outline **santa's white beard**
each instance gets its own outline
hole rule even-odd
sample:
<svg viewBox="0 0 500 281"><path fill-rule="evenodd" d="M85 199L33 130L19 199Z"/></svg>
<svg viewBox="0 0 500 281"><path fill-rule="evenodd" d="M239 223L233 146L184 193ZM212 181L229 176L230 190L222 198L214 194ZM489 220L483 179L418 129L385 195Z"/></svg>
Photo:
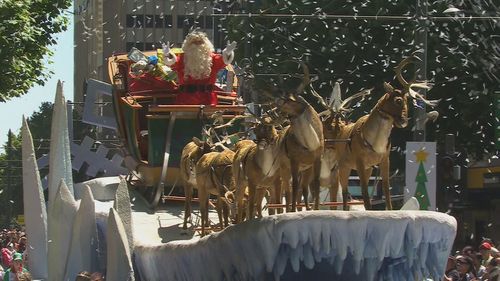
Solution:
<svg viewBox="0 0 500 281"><path fill-rule="evenodd" d="M211 51L209 47L205 45L198 45L192 44L189 46L184 48L184 77L186 78L190 76L195 79L203 79L208 78L211 72L212 62Z"/></svg>

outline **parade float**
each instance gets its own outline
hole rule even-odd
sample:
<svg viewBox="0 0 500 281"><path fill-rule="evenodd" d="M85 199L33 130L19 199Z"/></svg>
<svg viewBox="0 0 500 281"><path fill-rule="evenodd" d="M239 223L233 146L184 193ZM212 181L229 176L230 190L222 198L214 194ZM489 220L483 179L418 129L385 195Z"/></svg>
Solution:
<svg viewBox="0 0 500 281"><path fill-rule="evenodd" d="M245 112L246 107L239 103L231 82L228 88L221 88L220 100L225 102L215 106L185 105L170 104L178 89L174 80L163 79L161 88L139 87L132 82L152 79L137 77L132 68L135 62L127 54L114 56L109 59L110 78L113 83L113 99L119 134L128 158L133 160L134 165L129 166L130 174L118 180L118 187L113 189L96 181L73 185L65 111L66 107L60 84L56 98L52 128L49 185L49 200L47 211L40 192L41 187L27 122L23 127L23 151L25 186L25 212L27 217L42 216L46 224L35 223L27 219L27 231L33 250L41 253L31 265L40 280L69 280L81 270L106 272L106 280L396 280L440 280L455 237L456 220L447 214L419 210L415 199L408 202L401 211L357 211L313 210L283 213L255 218L247 213L246 220L200 238L196 230L180 239L172 238L167 241L158 238L162 229L161 215L170 213L172 221L167 230L183 235L181 212L174 202L166 202L157 208L165 188L177 179L182 148L195 136L202 138L203 127L211 114L218 112L227 121ZM305 112L318 115L301 97L307 82L292 95L282 96L277 105L289 113L291 133L301 145L299 149L325 146L325 136L309 123L299 119ZM385 99L406 98L410 86L405 89L387 93ZM141 201L147 202L148 210L137 211ZM292 208L309 207L298 199ZM300 189L296 180L292 180L292 193ZM361 134L359 146L371 136ZM142 198L135 198L136 191L143 189ZM388 112L384 108L376 110L378 115ZM376 152L380 145L376 145L370 152ZM311 162L311 167L317 164L318 158ZM155 54L146 52L146 58ZM329 137L341 138L335 133ZM350 145L339 141L340 146ZM49 256L44 262L42 256Z"/></svg>

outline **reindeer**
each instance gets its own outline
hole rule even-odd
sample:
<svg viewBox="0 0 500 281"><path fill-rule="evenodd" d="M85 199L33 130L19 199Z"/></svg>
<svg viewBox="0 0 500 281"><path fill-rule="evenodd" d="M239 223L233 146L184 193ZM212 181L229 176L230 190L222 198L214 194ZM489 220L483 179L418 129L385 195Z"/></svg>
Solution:
<svg viewBox="0 0 500 281"><path fill-rule="evenodd" d="M344 210L348 210L347 201L347 188L349 175L352 169L357 170L360 180L365 209L371 209L371 204L368 192L368 184L372 171L373 165L379 165L381 173L383 190L387 209L391 211L392 207L389 186L389 156L391 144L389 138L393 127L402 128L406 127L408 123L408 109L407 100L408 94L413 97L419 98L431 106L436 105L418 95L411 89L412 86L423 87L422 84L410 84L403 77L401 72L404 67L416 58L412 56L404 59L395 69L397 78L403 87L403 90L396 89L388 83L384 83L385 94L380 98L375 106L368 115L361 117L354 123L346 125L341 128L337 137L343 139L350 139L349 143L336 143L336 151L341 153L338 157L338 171L333 173L333 183L330 192L331 200L336 202L336 197L340 183L343 191L343 206Z"/></svg>
<svg viewBox="0 0 500 281"><path fill-rule="evenodd" d="M231 214L229 214L229 208L224 199L224 195L229 191L234 190L235 186L232 170L232 165L235 153L228 149L221 152L210 152L202 156L196 165L196 179L198 190L198 195L200 203L200 207L202 231L201 235L205 236L205 226L209 225L208 214L208 203L210 194L217 196L217 202L216 207L221 227L228 226L229 223L228 218Z"/></svg>
<svg viewBox="0 0 500 281"><path fill-rule="evenodd" d="M219 123L223 123L222 114L216 112L210 118L215 120L210 128L203 130L203 134L207 141L202 141L193 136L193 140L184 147L181 155L180 170L181 180L183 184L185 196L185 208L183 228L185 231L187 228L187 224L188 220L191 216L192 207L191 206L193 191L193 189L197 187L195 170L197 162L205 154L217 150L222 151L228 148L223 144L234 135L224 135L222 138L216 134L218 129L224 129L234 124L238 120L246 116L238 115L225 124L217 125ZM214 143L213 139L220 140Z"/></svg>
<svg viewBox="0 0 500 281"><path fill-rule="evenodd" d="M292 178L291 207L291 211L295 212L297 203L300 202L299 185L303 193L306 209L309 209L308 198L308 186L311 184L314 201L314 209L319 209L319 179L321 155L323 153L324 145L323 127L319 115L309 103L299 95L310 82L308 69L306 65L302 64L304 75L302 82L295 92L286 96L282 96L278 101L278 108L290 118L290 124L280 133L282 138L281 153L281 171L282 189L289 191L289 179ZM281 189L275 193L281 195ZM289 200L289 196L287 196L287 206Z"/></svg>
<svg viewBox="0 0 500 281"><path fill-rule="evenodd" d="M372 89L363 90L355 94L344 100L341 97L340 84L336 82L333 88L328 105L320 94L318 94L311 84L311 92L313 96L317 98L318 102L325 110L319 114L322 119L323 129L325 140L325 145L324 152L321 158L321 163L320 182L321 186L329 186L333 185L333 182L336 178L332 174L337 172L337 167L340 153L345 149L345 145L341 145L348 141L347 136L342 133L349 122L345 115L353 110L350 107L352 102L358 99L364 99L366 96L371 94ZM336 209L336 207L331 207L331 209Z"/></svg>
<svg viewBox="0 0 500 281"><path fill-rule="evenodd" d="M195 137L193 137L192 141L185 146L182 151L180 165L180 170L181 182L183 183L185 198L185 211L184 216L183 229L186 230L188 220L191 216L192 207L191 206L193 191L197 184L196 181L196 174L195 170L196 164L201 157L205 154L210 152L212 148L208 141L202 141Z"/></svg>
<svg viewBox="0 0 500 281"><path fill-rule="evenodd" d="M235 178L236 187L237 217L236 223L242 222L244 210L243 202L245 187L248 187L248 199L246 216L248 220L255 218L255 209L257 209L257 215L262 218L261 208L260 208L262 200L266 192L266 188L277 187L279 191L280 177L279 171L280 163L280 145L279 136L274 126L271 118L265 117L257 122L255 126L254 131L256 138L255 142L247 140L244 140L237 143L233 166L233 174ZM274 211L270 211L272 215Z"/></svg>

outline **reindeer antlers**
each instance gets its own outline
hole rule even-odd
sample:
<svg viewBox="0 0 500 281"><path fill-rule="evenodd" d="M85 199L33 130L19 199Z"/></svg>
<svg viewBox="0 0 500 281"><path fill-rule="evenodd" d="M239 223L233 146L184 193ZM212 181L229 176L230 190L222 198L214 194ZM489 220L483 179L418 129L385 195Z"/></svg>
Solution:
<svg viewBox="0 0 500 281"><path fill-rule="evenodd" d="M302 82L296 90L296 91L297 94L301 94L304 90L306 86L310 84L311 81L310 78L309 68L307 66L304 62L301 62L301 65L303 69L304 74Z"/></svg>
<svg viewBox="0 0 500 281"><path fill-rule="evenodd" d="M411 56L407 57L400 62L394 69L396 73L396 77L403 87L407 90L409 95L415 100L419 99L429 106L434 107L441 101L439 100L429 100L411 88L430 89L430 84L425 81L416 83L416 81L407 82L402 75L402 69L408 64L416 61L421 61L421 59L416 55L422 51L418 50L411 54Z"/></svg>
<svg viewBox="0 0 500 281"><path fill-rule="evenodd" d="M406 89L408 89L410 85L410 83L406 81L402 75L402 71L405 66L416 61L421 61L421 59L416 55L419 51L416 51L411 54L411 56L407 57L400 62L394 69L396 73L396 76L401 85Z"/></svg>

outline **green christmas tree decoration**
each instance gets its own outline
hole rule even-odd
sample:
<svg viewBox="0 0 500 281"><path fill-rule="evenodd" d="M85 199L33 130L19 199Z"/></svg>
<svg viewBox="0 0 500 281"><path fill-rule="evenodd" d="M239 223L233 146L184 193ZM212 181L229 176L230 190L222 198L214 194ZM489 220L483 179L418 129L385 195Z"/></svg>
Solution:
<svg viewBox="0 0 500 281"><path fill-rule="evenodd" d="M423 163L423 161L418 161L420 162L418 170L416 176L415 181L417 182L417 186L416 188L414 197L417 199L420 205L420 210L428 210L428 208L430 204L429 197L427 193L426 182L427 182L427 178Z"/></svg>

